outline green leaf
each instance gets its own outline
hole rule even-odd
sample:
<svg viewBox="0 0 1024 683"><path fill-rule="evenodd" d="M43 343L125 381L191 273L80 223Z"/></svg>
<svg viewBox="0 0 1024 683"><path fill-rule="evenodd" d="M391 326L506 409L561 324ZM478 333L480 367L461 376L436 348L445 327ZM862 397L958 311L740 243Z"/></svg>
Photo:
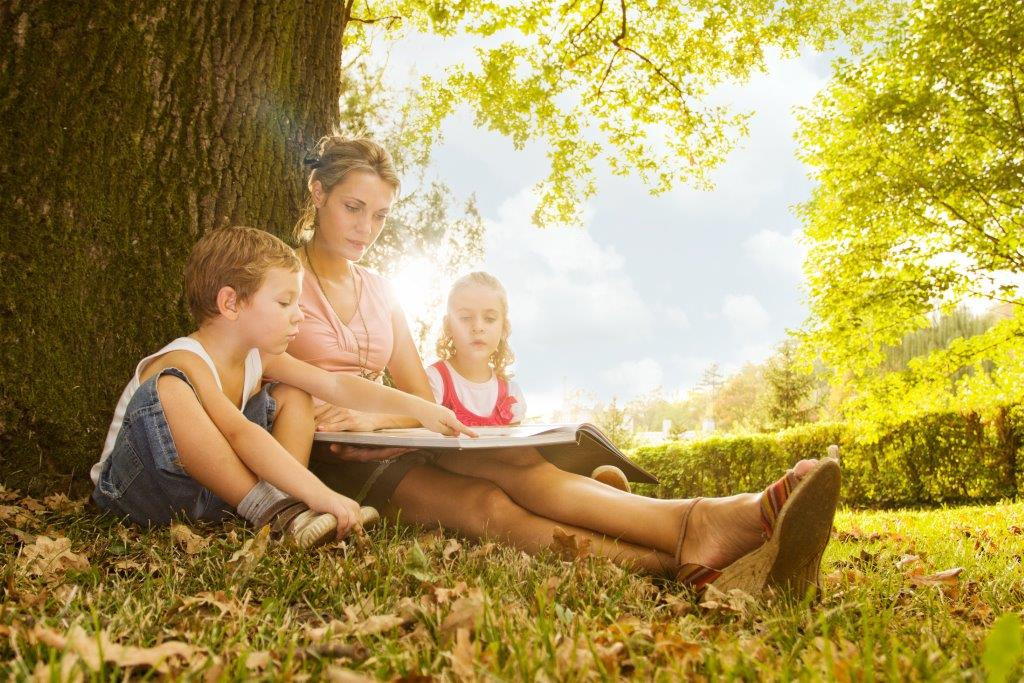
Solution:
<svg viewBox="0 0 1024 683"><path fill-rule="evenodd" d="M998 618L989 632L985 640L985 648L982 661L989 683L1001 683L1008 680L1024 654L1024 635L1019 615L1015 613L1006 613Z"/></svg>

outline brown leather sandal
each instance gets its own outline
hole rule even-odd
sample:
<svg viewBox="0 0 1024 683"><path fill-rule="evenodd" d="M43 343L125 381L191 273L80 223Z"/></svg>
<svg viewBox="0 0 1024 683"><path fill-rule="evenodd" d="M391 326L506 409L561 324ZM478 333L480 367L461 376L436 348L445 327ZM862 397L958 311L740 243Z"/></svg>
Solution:
<svg viewBox="0 0 1024 683"><path fill-rule="evenodd" d="M762 545L721 570L695 564L683 564L676 572L676 580L701 592L711 583L722 592L737 588L752 595L758 595L770 586L794 594L803 594L810 586L819 587L819 571L824 550L830 538L833 518L839 499L841 477L838 462L833 458L824 458L800 480L791 471L764 490L761 500L761 521L766 540ZM676 559L680 556L690 513L699 502L699 498L693 501L684 514L676 550Z"/></svg>

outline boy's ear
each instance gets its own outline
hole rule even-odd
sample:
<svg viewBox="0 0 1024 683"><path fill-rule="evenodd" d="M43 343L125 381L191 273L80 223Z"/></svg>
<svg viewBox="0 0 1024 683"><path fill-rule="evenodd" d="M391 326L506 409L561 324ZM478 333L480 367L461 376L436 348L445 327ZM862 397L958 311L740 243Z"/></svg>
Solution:
<svg viewBox="0 0 1024 683"><path fill-rule="evenodd" d="M239 313L239 303L236 290L229 286L224 286L218 292L216 302L220 314L230 320L236 320Z"/></svg>

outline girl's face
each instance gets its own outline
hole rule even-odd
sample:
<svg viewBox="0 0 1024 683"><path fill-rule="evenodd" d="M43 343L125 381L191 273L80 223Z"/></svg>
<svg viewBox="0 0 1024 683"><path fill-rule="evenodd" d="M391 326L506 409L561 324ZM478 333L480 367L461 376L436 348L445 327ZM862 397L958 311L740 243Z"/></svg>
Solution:
<svg viewBox="0 0 1024 683"><path fill-rule="evenodd" d="M317 208L318 222L314 239L317 247L351 261L358 261L380 235L395 195L395 189L373 172L355 171L349 173L327 193L319 181L314 181L311 190L314 203Z"/></svg>
<svg viewBox="0 0 1024 683"><path fill-rule="evenodd" d="M507 333L500 295L493 288L479 284L469 284L458 288L451 296L448 313L445 321L446 331L453 339L456 354L463 360L487 362Z"/></svg>

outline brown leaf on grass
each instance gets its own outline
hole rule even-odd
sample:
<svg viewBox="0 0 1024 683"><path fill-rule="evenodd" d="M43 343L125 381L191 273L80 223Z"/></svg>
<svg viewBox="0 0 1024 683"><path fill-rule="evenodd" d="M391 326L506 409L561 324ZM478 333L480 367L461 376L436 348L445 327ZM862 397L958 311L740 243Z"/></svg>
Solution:
<svg viewBox="0 0 1024 683"><path fill-rule="evenodd" d="M246 654L245 667L250 671L262 671L268 667L272 660L270 651L252 651Z"/></svg>
<svg viewBox="0 0 1024 683"><path fill-rule="evenodd" d="M1020 535L1024 534L1024 527L1017 525L1013 525L1009 527L1009 532L1015 535Z"/></svg>
<svg viewBox="0 0 1024 683"><path fill-rule="evenodd" d="M825 581L832 584L842 582L853 584L863 584L867 576L861 571L854 568L840 568L826 575Z"/></svg>
<svg viewBox="0 0 1024 683"><path fill-rule="evenodd" d="M37 500L31 497L24 497L19 502L19 506L28 510L34 513L41 513L47 511L47 507Z"/></svg>
<svg viewBox="0 0 1024 683"><path fill-rule="evenodd" d="M475 653L468 628L458 628L455 634L454 645L449 656L451 663L452 672L457 680L466 681L476 680L474 668Z"/></svg>
<svg viewBox="0 0 1024 683"><path fill-rule="evenodd" d="M64 574L70 570L83 570L89 568L89 561L85 556L71 551L71 541L66 537L60 537L53 539L46 536L38 536L33 544L24 546L16 564L17 570L26 575L42 577L46 582L57 582L63 579Z"/></svg>
<svg viewBox="0 0 1024 683"><path fill-rule="evenodd" d="M4 485L0 483L0 501L11 501L19 499L21 495L18 491L9 489Z"/></svg>
<svg viewBox="0 0 1024 683"><path fill-rule="evenodd" d="M127 668L144 666L165 674L171 672L172 665L178 665L193 658L197 651L192 645L178 641L168 641L150 648L120 645L112 642L104 630L97 635L88 635L80 625L72 626L66 635L37 625L30 634L32 640L56 649L72 652L81 658L88 668L93 671L98 671L103 661Z"/></svg>
<svg viewBox="0 0 1024 683"><path fill-rule="evenodd" d="M125 558L114 562L110 567L116 571L123 572L127 574L138 572L144 572L147 568L146 564L137 560L129 558Z"/></svg>
<svg viewBox="0 0 1024 683"><path fill-rule="evenodd" d="M833 528L832 535L836 540L846 542L869 542L878 540L882 538L881 534L877 532L866 533L858 527L854 526L846 530L842 530Z"/></svg>
<svg viewBox="0 0 1024 683"><path fill-rule="evenodd" d="M192 555L196 554L209 545L210 539L197 535L186 525L179 523L171 524L170 533L175 544L182 548L187 554Z"/></svg>
<svg viewBox="0 0 1024 683"><path fill-rule="evenodd" d="M929 575L909 574L908 577L913 585L920 586L928 585L956 587L959 583L959 575L965 570L961 567L956 567Z"/></svg>
<svg viewBox="0 0 1024 683"><path fill-rule="evenodd" d="M31 512L23 508L13 505L0 505L0 522L12 527L24 527L39 523L38 518ZM13 528L8 531L14 532Z"/></svg>
<svg viewBox="0 0 1024 683"><path fill-rule="evenodd" d="M36 683L50 683L55 680L64 683L81 683L84 679L84 673L77 666L80 659L75 653L65 652L61 657L59 661L52 665L41 661L37 661L30 680Z"/></svg>
<svg viewBox="0 0 1024 683"><path fill-rule="evenodd" d="M671 593L663 593L663 600L671 615L676 617L685 615L693 611L693 602L688 599L683 599Z"/></svg>
<svg viewBox="0 0 1024 683"><path fill-rule="evenodd" d="M496 548L496 544L493 542L487 542L477 547L468 554L468 557L474 559L481 558L485 558L491 555Z"/></svg>
<svg viewBox="0 0 1024 683"><path fill-rule="evenodd" d="M228 560L228 564L234 566L235 573L248 573L262 559L266 552L270 533L270 525L264 525L253 538L246 539L241 548L234 552Z"/></svg>
<svg viewBox="0 0 1024 683"><path fill-rule="evenodd" d="M358 672L348 669L336 666L328 666L326 672L326 679L332 683L376 683L376 679L364 675Z"/></svg>
<svg viewBox="0 0 1024 683"><path fill-rule="evenodd" d="M614 676L618 675L624 661L628 652L625 644L620 641L616 641L610 644L595 643L594 648L596 656L601 662L607 672Z"/></svg>
<svg viewBox="0 0 1024 683"><path fill-rule="evenodd" d="M219 616L228 615L238 617L244 616L252 610L247 604L243 604L233 597L228 597L224 591L202 592L194 596L187 597L182 600L181 610L193 607L202 607L207 606L216 608L219 612Z"/></svg>
<svg viewBox="0 0 1024 683"><path fill-rule="evenodd" d="M462 549L462 545L456 538L451 538L446 543L442 551L442 557L444 561L449 561Z"/></svg>
<svg viewBox="0 0 1024 683"><path fill-rule="evenodd" d="M718 589L712 584L707 587L699 606L705 610L746 615L749 609L758 603L753 597L740 589L734 588L725 593Z"/></svg>
<svg viewBox="0 0 1024 683"><path fill-rule="evenodd" d="M434 585L430 585L433 602L438 605L444 605L450 602L454 599L466 594L468 591L468 586L465 581L461 581L452 588L447 588Z"/></svg>
<svg viewBox="0 0 1024 683"><path fill-rule="evenodd" d="M905 554L896 562L896 567L899 569L903 569L907 567L921 563L921 557L917 555Z"/></svg>
<svg viewBox="0 0 1024 683"><path fill-rule="evenodd" d="M655 638L654 650L666 660L683 665L700 662L703 658L702 646L698 643L691 641L676 634L660 634Z"/></svg>
<svg viewBox="0 0 1024 683"><path fill-rule="evenodd" d="M448 638L452 637L458 629L465 628L471 632L475 631L483 617L485 604L482 591L478 588L474 588L466 595L457 599L452 605L450 612L443 621L440 628L441 634Z"/></svg>
<svg viewBox="0 0 1024 683"><path fill-rule="evenodd" d="M556 526L553 532L553 539L550 547L556 552L574 561L586 558L591 554L591 539L583 537L579 537L575 534L570 533L561 528Z"/></svg>
<svg viewBox="0 0 1024 683"><path fill-rule="evenodd" d="M48 496L43 499L43 504L48 510L58 513L73 513L81 511L86 503L86 499L70 500L67 495L61 493L57 493Z"/></svg>

